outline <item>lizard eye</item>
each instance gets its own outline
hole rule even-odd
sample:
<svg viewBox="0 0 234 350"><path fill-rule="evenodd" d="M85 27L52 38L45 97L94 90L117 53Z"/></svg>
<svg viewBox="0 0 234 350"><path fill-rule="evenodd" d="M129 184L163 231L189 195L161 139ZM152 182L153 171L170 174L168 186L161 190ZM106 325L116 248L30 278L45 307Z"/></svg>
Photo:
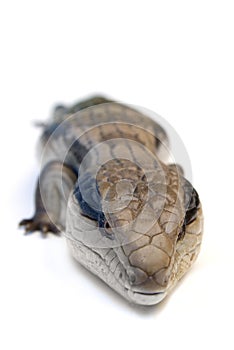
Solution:
<svg viewBox="0 0 234 350"><path fill-rule="evenodd" d="M113 233L110 225L107 220L105 220L104 227L105 231L108 235L112 235Z"/></svg>
<svg viewBox="0 0 234 350"><path fill-rule="evenodd" d="M110 225L106 219L104 222L103 228L104 234L107 238L114 239L114 234L112 230Z"/></svg>
<svg viewBox="0 0 234 350"><path fill-rule="evenodd" d="M105 221L104 226L104 227L107 232L112 230L111 229L109 222L108 224L108 221Z"/></svg>
<svg viewBox="0 0 234 350"><path fill-rule="evenodd" d="M200 202L198 194L194 188L193 189L191 195L189 204L186 211L185 220L185 225L187 225L194 221L195 220L197 216L197 212L200 206Z"/></svg>
<svg viewBox="0 0 234 350"><path fill-rule="evenodd" d="M183 239L185 235L186 225L190 224L191 223L195 220L197 216L197 212L200 206L200 202L198 194L194 188L193 188L191 192L190 193L190 197L188 201L187 202L188 204L186 212L184 221L179 234L178 237L177 241L181 240Z"/></svg>

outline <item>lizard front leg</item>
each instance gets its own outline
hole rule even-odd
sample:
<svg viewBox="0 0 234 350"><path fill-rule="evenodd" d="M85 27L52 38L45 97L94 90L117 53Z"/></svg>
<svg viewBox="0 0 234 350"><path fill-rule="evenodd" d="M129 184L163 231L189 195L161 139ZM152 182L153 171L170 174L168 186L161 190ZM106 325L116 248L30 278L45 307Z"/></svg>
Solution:
<svg viewBox="0 0 234 350"><path fill-rule="evenodd" d="M77 178L77 176L73 170L68 166L56 161L54 161L47 164L42 171L39 177L35 195L35 215L31 218L22 220L19 224L20 226L25 228L25 233L40 231L44 234L50 232L57 234L61 231L65 229L66 217L66 210L68 198L70 193L73 188Z"/></svg>

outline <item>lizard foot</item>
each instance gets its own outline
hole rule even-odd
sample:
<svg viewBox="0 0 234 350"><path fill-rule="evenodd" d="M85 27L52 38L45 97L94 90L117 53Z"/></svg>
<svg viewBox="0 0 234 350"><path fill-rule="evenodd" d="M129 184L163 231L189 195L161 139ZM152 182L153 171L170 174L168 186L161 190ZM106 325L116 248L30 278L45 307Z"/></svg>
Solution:
<svg viewBox="0 0 234 350"><path fill-rule="evenodd" d="M26 219L22 220L19 224L20 227L24 227L25 231L25 235L36 231L40 231L43 235L47 234L49 232L56 234L59 234L60 232L59 228L52 222L46 213L38 213L40 214L35 214L35 216L30 219Z"/></svg>

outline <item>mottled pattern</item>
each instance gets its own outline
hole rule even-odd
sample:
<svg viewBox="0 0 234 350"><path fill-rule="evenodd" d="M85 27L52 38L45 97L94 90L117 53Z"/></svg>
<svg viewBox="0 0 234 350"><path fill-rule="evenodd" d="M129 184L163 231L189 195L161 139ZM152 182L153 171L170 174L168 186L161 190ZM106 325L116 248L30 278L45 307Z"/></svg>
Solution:
<svg viewBox="0 0 234 350"><path fill-rule="evenodd" d="M155 304L163 299L196 259L200 249L203 222L201 205L197 193L189 182L184 178L180 167L166 164L160 155L168 152L168 142L166 133L157 123L130 107L108 101L99 97L76 104L70 108L60 106L55 111L54 118L46 125L40 142L42 153L42 166L56 168L50 164L65 164L56 170L55 178L52 171L47 171L47 181L42 180L40 199L51 222L65 231L65 235L75 258L114 289L130 301L140 304ZM39 226L40 218L33 221L35 230ZM26 230L31 228L29 222Z"/></svg>

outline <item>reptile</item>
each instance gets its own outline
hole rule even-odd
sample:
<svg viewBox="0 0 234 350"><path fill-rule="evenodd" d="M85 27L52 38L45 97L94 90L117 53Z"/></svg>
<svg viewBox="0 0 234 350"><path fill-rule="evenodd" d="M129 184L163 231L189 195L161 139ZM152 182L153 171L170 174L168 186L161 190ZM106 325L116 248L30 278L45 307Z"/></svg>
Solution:
<svg viewBox="0 0 234 350"><path fill-rule="evenodd" d="M157 122L133 107L107 99L99 95L77 103L70 107L59 105L55 108L51 118L42 125L43 129L39 142L39 153L41 157L41 169L35 195L35 213L32 218L22 220L19 225L25 228L25 234L40 230L45 237L48 232L58 234L63 233L73 256L85 267L104 281L112 288L130 302L142 305L154 305L164 299L188 270L199 254L203 229L203 217L201 204L198 194L190 182L185 177L181 166L169 163L162 156L168 148L169 142L166 132Z"/></svg>

